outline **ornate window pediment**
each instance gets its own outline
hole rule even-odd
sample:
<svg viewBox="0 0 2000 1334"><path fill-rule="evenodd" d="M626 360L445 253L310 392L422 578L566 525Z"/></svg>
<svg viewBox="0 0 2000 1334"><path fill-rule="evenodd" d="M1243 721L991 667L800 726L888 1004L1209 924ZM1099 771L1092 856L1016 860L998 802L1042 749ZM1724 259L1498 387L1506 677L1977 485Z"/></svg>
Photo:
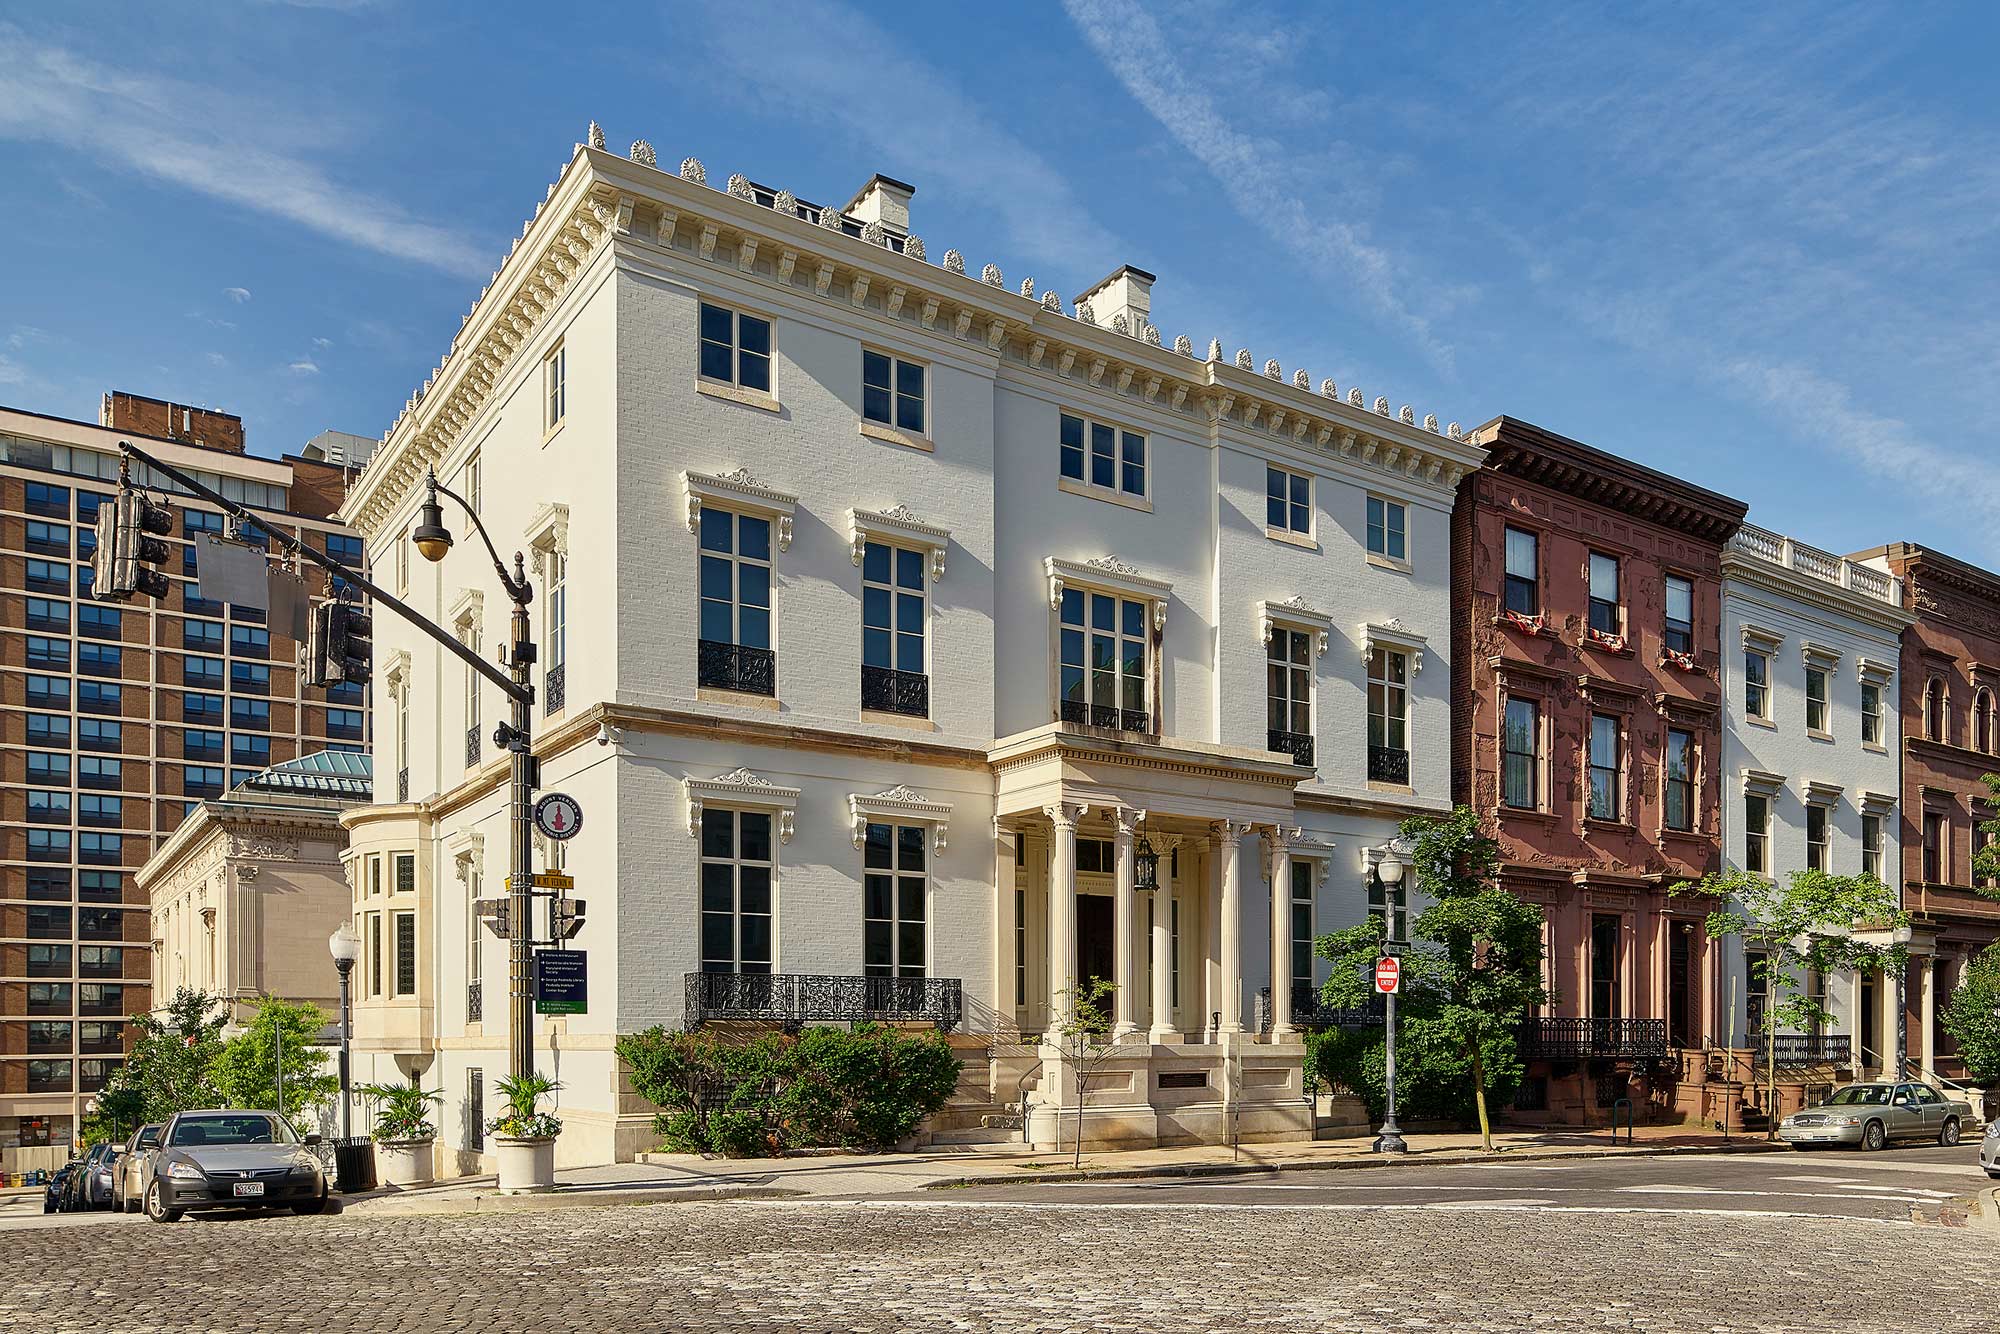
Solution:
<svg viewBox="0 0 2000 1334"><path fill-rule="evenodd" d="M446 620L462 637L468 628L477 628L483 624L484 591L475 587L469 587L461 590L449 605Z"/></svg>
<svg viewBox="0 0 2000 1334"><path fill-rule="evenodd" d="M867 825L872 822L928 823L933 827L932 845L934 853L942 854L947 846L947 822L954 808L948 803L935 802L905 785L900 785L874 795L850 794L849 802L853 828L852 839L857 848L864 846Z"/></svg>
<svg viewBox="0 0 2000 1334"><path fill-rule="evenodd" d="M1839 650L1810 642L1804 642L1801 649L1803 665L1809 668L1822 669L1831 672L1837 669L1842 656Z"/></svg>
<svg viewBox="0 0 2000 1334"><path fill-rule="evenodd" d="M1428 641L1427 636L1411 630L1398 619L1392 619L1385 623L1368 622L1359 627L1358 635L1361 645L1361 657L1365 664L1376 648L1387 648L1404 653L1409 657L1411 672L1416 673L1422 670Z"/></svg>
<svg viewBox="0 0 2000 1334"><path fill-rule="evenodd" d="M853 564L862 565L866 543L873 541L926 551L929 557L930 577L934 583L943 577L950 536L948 529L922 522L907 506L900 504L886 511L874 511L852 508L848 513Z"/></svg>
<svg viewBox="0 0 2000 1334"><path fill-rule="evenodd" d="M705 503L731 510L767 516L774 520L776 546L779 551L789 550L797 498L764 485L754 479L746 467L729 474L715 475L688 470L683 475L686 491L687 521L690 532L699 533L701 508Z"/></svg>
<svg viewBox="0 0 2000 1334"><path fill-rule="evenodd" d="M1859 794L1859 803L1863 812L1868 814L1885 815L1894 810L1899 799L1895 794L1878 792L1864 789Z"/></svg>
<svg viewBox="0 0 2000 1334"><path fill-rule="evenodd" d="M684 778L683 782L688 808L688 829L691 837L700 837L703 808L708 804L738 808L769 810L777 813L779 843L789 843L794 830L794 815L801 789L774 784L745 768L738 769L711 779Z"/></svg>
<svg viewBox="0 0 2000 1334"><path fill-rule="evenodd" d="M1841 785L1817 780L1807 780L1804 785L1804 798L1807 805L1825 807L1837 806L1844 790Z"/></svg>
<svg viewBox="0 0 2000 1334"><path fill-rule="evenodd" d="M1783 645L1784 637L1781 633L1756 626L1746 622L1740 627L1743 646L1747 649L1765 653L1774 653Z"/></svg>
<svg viewBox="0 0 2000 1334"><path fill-rule="evenodd" d="M1860 680L1885 686L1893 681L1897 669L1895 663L1884 663L1862 656L1857 659L1857 668Z"/></svg>
<svg viewBox="0 0 2000 1334"><path fill-rule="evenodd" d="M1072 584L1118 594L1146 603L1150 606L1153 630L1164 630L1172 587L1171 582L1146 576L1114 555L1107 555L1087 561L1073 561L1051 556L1045 558L1045 571L1048 579L1050 604L1053 609L1060 609L1064 589Z"/></svg>
<svg viewBox="0 0 2000 1334"><path fill-rule="evenodd" d="M1303 629L1314 634L1316 653L1322 656L1328 651L1333 617L1308 606L1301 594L1285 602L1260 601L1257 605L1260 641L1268 647L1276 627L1283 625Z"/></svg>
<svg viewBox="0 0 2000 1334"><path fill-rule="evenodd" d="M566 504L550 503L544 505L531 517L524 534L532 567L538 575L543 572L547 555L551 552L566 557L570 512Z"/></svg>
<svg viewBox="0 0 2000 1334"><path fill-rule="evenodd" d="M1787 779L1782 775L1746 766L1741 773L1742 788L1745 795L1760 795L1768 798L1775 797L1783 790Z"/></svg>

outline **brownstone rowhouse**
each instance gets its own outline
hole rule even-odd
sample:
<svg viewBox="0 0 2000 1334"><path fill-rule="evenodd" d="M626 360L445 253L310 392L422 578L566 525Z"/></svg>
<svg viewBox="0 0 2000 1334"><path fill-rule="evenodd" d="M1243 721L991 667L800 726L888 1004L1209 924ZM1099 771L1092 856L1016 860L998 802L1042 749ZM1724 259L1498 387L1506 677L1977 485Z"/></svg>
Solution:
<svg viewBox="0 0 2000 1334"><path fill-rule="evenodd" d="M1902 816L1902 899L1916 926L1905 994L1909 1059L1924 1070L1962 1079L1965 1068L1935 1018L1972 957L2000 937L2000 902L1980 893L1971 869L1982 825L1996 813L1982 775L2000 771L2000 718L1996 718L1996 699L2000 699L2000 575L1920 545L1898 542L1851 557L1902 577L1916 618L1901 638L1900 699L1903 743Z"/></svg>
<svg viewBox="0 0 2000 1334"><path fill-rule="evenodd" d="M1707 905L1669 893L1720 866L1721 687L1720 682L1721 548L1745 518L1747 505L1524 422L1502 416L1472 436L1490 452L1486 466L1463 481L1454 508L1454 797L1488 817L1502 848L1501 884L1545 909L1549 1003L1524 1034L1530 1072L1516 1111L1525 1119L1600 1123L1624 1097L1645 1117L1649 1101L1671 1108L1675 1046L1700 1046L1715 1015L1720 961L1700 928Z"/></svg>

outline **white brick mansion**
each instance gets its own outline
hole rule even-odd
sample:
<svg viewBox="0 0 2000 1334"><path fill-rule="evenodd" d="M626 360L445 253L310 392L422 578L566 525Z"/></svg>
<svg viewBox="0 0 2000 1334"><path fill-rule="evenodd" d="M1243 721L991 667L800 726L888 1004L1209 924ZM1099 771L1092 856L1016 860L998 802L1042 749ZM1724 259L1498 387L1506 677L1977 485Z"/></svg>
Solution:
<svg viewBox="0 0 2000 1334"><path fill-rule="evenodd" d="M607 1161L649 1144L649 1111L619 1090L617 1034L719 1018L939 1017L1002 1048L1033 1042L1081 975L1114 979L1121 1054L1091 1093L1093 1137L1137 1144L1216 1138L1233 1114L1244 1138L1310 1135L1290 1000L1313 979L1310 936L1359 921L1382 896L1370 868L1400 818L1449 804L1449 510L1479 448L1377 397L1157 334L1149 273L1125 266L1071 303L926 251L911 229L911 187L877 176L838 212L735 178L716 190L695 161L663 172L642 143L629 159L581 145L420 394L399 418L342 511L367 537L378 579L491 655L506 641L508 604L463 516L446 511L460 542L433 566L409 542L427 468L473 504L498 543L527 550L536 583L536 742L545 790L574 794L587 818L565 861L588 905L589 1012L538 1021L538 1065L561 1079L565 1162ZM492 1079L506 1071L506 947L473 919L472 900L498 894L507 872L505 756L490 741L504 701L428 642L384 613L376 617L378 803L349 818L358 931L357 1079L416 1071L447 1093L444 1140L472 1170ZM1039 1142L1068 1087L1054 1061L1029 1088L1029 1132ZM994 1101L1010 1102L1029 1058L993 1062Z"/></svg>

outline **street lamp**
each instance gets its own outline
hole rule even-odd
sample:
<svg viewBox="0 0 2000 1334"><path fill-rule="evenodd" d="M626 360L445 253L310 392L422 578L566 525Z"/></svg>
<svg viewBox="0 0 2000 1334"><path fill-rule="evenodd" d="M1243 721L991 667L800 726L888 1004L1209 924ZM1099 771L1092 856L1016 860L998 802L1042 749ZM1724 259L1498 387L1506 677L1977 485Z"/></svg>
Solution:
<svg viewBox="0 0 2000 1334"><path fill-rule="evenodd" d="M361 950L361 941L349 924L344 922L329 936L328 947L339 976L340 994L340 1033L339 1072L342 1100L342 1142L351 1138L351 1035L350 977Z"/></svg>
<svg viewBox="0 0 2000 1334"><path fill-rule="evenodd" d="M1385 1000L1385 1117L1371 1150L1380 1153L1405 1153L1407 1148L1396 1121L1397 1094L1396 1085L1397 992L1386 992ZM1382 850L1374 871L1384 886L1385 951L1394 950L1399 942L1395 939L1398 923L1396 896L1406 869L1393 841Z"/></svg>
<svg viewBox="0 0 2000 1334"><path fill-rule="evenodd" d="M1897 1013L1896 1018L1896 1077L1899 1081L1907 1078L1908 1026L1907 1001L1907 947L1915 937L1912 927L1906 922L1894 927L1891 933L1891 942L1897 949L1894 955L1897 967L1896 990Z"/></svg>
<svg viewBox="0 0 2000 1334"><path fill-rule="evenodd" d="M502 586L513 603L509 661L514 689L508 692L512 707L512 722L496 728L495 740L510 753L510 870L508 894L510 1074L520 1078L534 1073L531 807L535 778L530 746L532 689L529 675L537 654L530 636L528 609L533 593L518 550L511 575L471 504L438 482L433 470L426 477L426 496L411 536L420 553L431 562L441 561L454 544L437 498L441 495L456 501L485 545Z"/></svg>

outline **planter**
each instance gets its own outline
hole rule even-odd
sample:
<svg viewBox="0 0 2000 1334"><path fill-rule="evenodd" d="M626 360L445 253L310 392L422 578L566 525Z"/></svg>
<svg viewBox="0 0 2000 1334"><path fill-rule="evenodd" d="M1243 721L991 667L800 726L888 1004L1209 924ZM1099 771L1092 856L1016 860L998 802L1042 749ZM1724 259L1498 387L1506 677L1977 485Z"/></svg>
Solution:
<svg viewBox="0 0 2000 1334"><path fill-rule="evenodd" d="M429 1184L434 1180L434 1138L409 1140L375 1140L376 1160L381 1184L402 1187Z"/></svg>
<svg viewBox="0 0 2000 1334"><path fill-rule="evenodd" d="M499 1193L506 1194L542 1193L553 1191L555 1171L554 1158L555 1137L514 1138L495 1135L493 1139L497 1160Z"/></svg>

